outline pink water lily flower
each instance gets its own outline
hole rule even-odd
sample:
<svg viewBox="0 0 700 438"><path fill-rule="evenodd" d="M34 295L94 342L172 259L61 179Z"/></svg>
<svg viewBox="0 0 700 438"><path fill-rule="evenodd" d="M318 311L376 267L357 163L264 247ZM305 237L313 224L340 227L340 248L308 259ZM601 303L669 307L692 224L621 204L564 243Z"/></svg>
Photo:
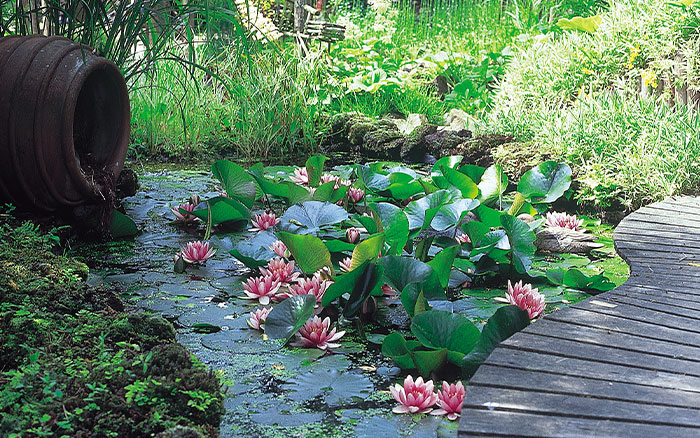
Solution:
<svg viewBox="0 0 700 438"><path fill-rule="evenodd" d="M465 389L461 381L459 381L455 384L448 384L447 382L443 382L441 391L440 389L437 394L439 399L437 403L440 408L431 412L431 415L446 415L448 419L454 421L460 416L465 394Z"/></svg>
<svg viewBox="0 0 700 438"><path fill-rule="evenodd" d="M457 235L455 238L459 245L460 244L470 244L472 243L471 240L467 234L460 234L462 235Z"/></svg>
<svg viewBox="0 0 700 438"><path fill-rule="evenodd" d="M355 244L359 242L361 235L361 231L357 228L351 227L346 230L346 237L348 241L349 242Z"/></svg>
<svg viewBox="0 0 700 438"><path fill-rule="evenodd" d="M351 268L351 263L352 259L351 257L347 257L340 261L339 263L339 267L341 271L346 272L350 272Z"/></svg>
<svg viewBox="0 0 700 438"><path fill-rule="evenodd" d="M213 257L217 250L211 247L208 242L195 241L193 242L189 242L185 247L181 249L180 254L183 259L186 263L193 264L202 263Z"/></svg>
<svg viewBox="0 0 700 438"><path fill-rule="evenodd" d="M334 189L338 189L342 183L344 183L339 176L334 175L330 174L325 174L323 175L322 175L320 180L321 184L327 183L333 181L335 182L334 187Z"/></svg>
<svg viewBox="0 0 700 438"><path fill-rule="evenodd" d="M309 183L309 179L308 172L305 166L300 168L295 168L294 171L294 175L290 177L291 181L298 184L303 185L308 185Z"/></svg>
<svg viewBox="0 0 700 438"><path fill-rule="evenodd" d="M389 297L397 295L397 291L387 284L384 284L381 288L382 294L385 296Z"/></svg>
<svg viewBox="0 0 700 438"><path fill-rule="evenodd" d="M315 316L306 322L296 334L297 340L290 345L306 348L318 348L323 350L341 347L339 344L333 342L339 340L345 333L345 331L336 332L336 327L330 329L330 318L328 317L322 320L317 316Z"/></svg>
<svg viewBox="0 0 700 438"><path fill-rule="evenodd" d="M550 212L546 214L546 220L545 222L547 227L559 227L569 229L576 231L581 230L583 224L583 220L579 219L575 216L562 212Z"/></svg>
<svg viewBox="0 0 700 438"><path fill-rule="evenodd" d="M252 220L253 229L252 227L249 231L263 231L273 227L280 222L280 219L273 213L264 212L266 213L256 214Z"/></svg>
<svg viewBox="0 0 700 438"><path fill-rule="evenodd" d="M409 374L404 381L403 387L398 384L390 388L391 393L400 404L393 409L393 413L409 413L413 414L424 413L428 413L432 411L432 406L436 404L439 400L438 395L433 392L434 386L432 380L424 382L422 377L418 377L414 382L413 378Z"/></svg>
<svg viewBox="0 0 700 438"><path fill-rule="evenodd" d="M297 283L289 286L288 291L285 295L287 296L306 295L314 295L318 304L322 302L323 295L333 282L329 280L322 280L320 275L316 274L308 279L299 279Z"/></svg>
<svg viewBox="0 0 700 438"><path fill-rule="evenodd" d="M294 272L295 265L294 261L285 262L284 259L276 257L269 261L267 267L259 267L260 271L264 277L271 276L281 284L281 286L286 286L290 283L296 281L300 274L298 272Z"/></svg>
<svg viewBox="0 0 700 438"><path fill-rule="evenodd" d="M280 257L288 259L292 256L290 252L286 246L281 240L276 240L278 241L274 242L270 248L273 252Z"/></svg>
<svg viewBox="0 0 700 438"><path fill-rule="evenodd" d="M175 217L177 222L188 224L193 222L198 219L196 216L184 213L181 213L180 209L192 212L200 202L198 195L193 195L187 203L180 204L176 207L171 208L171 211Z"/></svg>
<svg viewBox="0 0 700 438"><path fill-rule="evenodd" d="M506 298L507 302L513 305L515 305L528 312L529 319L535 319L543 313L546 305L544 296L540 294L537 288L532 288L531 284L523 284L522 280L514 285L513 286L509 279L507 289Z"/></svg>
<svg viewBox="0 0 700 438"><path fill-rule="evenodd" d="M365 191L359 188L350 187L348 190L348 195L351 200L355 203L357 203L362 200L365 195Z"/></svg>
<svg viewBox="0 0 700 438"><path fill-rule="evenodd" d="M271 276L261 276L259 277L250 278L243 284L245 296L240 298L245 299L258 300L259 303L264 306L269 304L271 300L275 299L281 283Z"/></svg>
<svg viewBox="0 0 700 438"><path fill-rule="evenodd" d="M246 320L249 327L255 330L264 330L264 324L268 315L271 312L272 308L267 308L264 307L260 308L256 308L254 312L250 312L250 318Z"/></svg>

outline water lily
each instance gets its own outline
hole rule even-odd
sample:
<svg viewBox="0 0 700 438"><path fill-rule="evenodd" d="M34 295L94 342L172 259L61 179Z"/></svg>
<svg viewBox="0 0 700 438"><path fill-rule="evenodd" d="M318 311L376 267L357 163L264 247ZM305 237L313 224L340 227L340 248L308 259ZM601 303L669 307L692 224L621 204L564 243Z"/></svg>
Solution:
<svg viewBox="0 0 700 438"><path fill-rule="evenodd" d="M459 245L460 244L470 244L472 243L470 237L466 234L460 234L462 235L457 235L455 238Z"/></svg>
<svg viewBox="0 0 700 438"><path fill-rule="evenodd" d="M280 219L273 213L264 212L266 213L256 214L252 220L253 229L252 227L249 231L263 231L273 227L280 222Z"/></svg>
<svg viewBox="0 0 700 438"><path fill-rule="evenodd" d="M393 413L409 413L413 414L422 413L428 413L432 411L432 406L436 404L439 400L438 395L433 392L434 386L432 380L424 382L422 377L418 377L414 382L413 378L409 374L404 381L403 387L398 384L390 388L391 393L400 404L393 409Z"/></svg>
<svg viewBox="0 0 700 438"><path fill-rule="evenodd" d="M297 280L300 274L298 272L294 272L295 265L294 261L285 262L284 259L276 257L269 261L267 267L259 267L260 271L264 277L270 276L281 284L281 286L285 286Z"/></svg>
<svg viewBox="0 0 700 438"><path fill-rule="evenodd" d="M350 272L351 268L351 263L352 259L351 257L347 257L340 261L339 263L339 267L341 271L346 272Z"/></svg>
<svg viewBox="0 0 700 438"><path fill-rule="evenodd" d="M389 297L397 295L397 291L387 284L384 284L381 288L382 294L385 296L389 296Z"/></svg>
<svg viewBox="0 0 700 438"><path fill-rule="evenodd" d="M350 187L348 190L348 195L351 200L355 203L357 203L361 200L362 200L365 195L365 191L359 188Z"/></svg>
<svg viewBox="0 0 700 438"><path fill-rule="evenodd" d="M563 212L550 212L546 214L545 220L546 227L557 227L569 229L577 231L581 229L583 224L583 220L578 218L573 215L569 215Z"/></svg>
<svg viewBox="0 0 700 438"><path fill-rule="evenodd" d="M290 177L291 181L298 184L303 185L308 185L309 183L309 178L308 173L306 167L301 167L303 168L298 168L294 169L294 175Z"/></svg>
<svg viewBox="0 0 700 438"><path fill-rule="evenodd" d="M270 247L270 248L274 253L280 257L288 259L292 256L290 252L286 246L281 240L277 240L277 241L273 243Z"/></svg>
<svg viewBox="0 0 700 438"><path fill-rule="evenodd" d="M446 415L448 419L454 421L460 416L465 394L465 389L461 381L459 381L455 384L448 384L447 382L443 382L442 389L437 392L438 400L437 405L441 407L431 412L431 415Z"/></svg>
<svg viewBox="0 0 700 438"><path fill-rule="evenodd" d="M341 178L335 175L329 174L323 174L320 180L321 184L327 183L333 181L335 182L334 188L336 189L340 187L341 182Z"/></svg>
<svg viewBox="0 0 700 438"><path fill-rule="evenodd" d="M306 322L296 334L297 340L291 345L306 348L314 347L323 350L337 348L341 344L333 343L345 335L345 331L336 332L336 327L330 329L330 318L328 317L322 320L317 316L315 316Z"/></svg>
<svg viewBox="0 0 700 438"><path fill-rule="evenodd" d="M323 280L320 275L315 275L308 279L299 279L297 283L289 286L288 291L285 295L287 296L304 295L314 295L317 303L321 303L324 294L333 281Z"/></svg>
<svg viewBox="0 0 700 438"><path fill-rule="evenodd" d="M216 253L216 249L210 247L209 242L196 241L187 243L185 247L181 249L180 254L182 258L186 263L193 264L201 263L205 262L209 259Z"/></svg>
<svg viewBox="0 0 700 438"><path fill-rule="evenodd" d="M171 211L175 217L177 222L188 224L193 222L198 219L196 216L180 212L181 209L190 212L192 212L200 202L198 195L192 195L191 199L187 202L183 204L180 204L176 207L171 208Z"/></svg>
<svg viewBox="0 0 700 438"><path fill-rule="evenodd" d="M268 305L272 299L275 299L280 286L280 282L271 276L262 276L250 278L243 284L245 296L240 298L246 299L257 300L262 305Z"/></svg>
<svg viewBox="0 0 700 438"><path fill-rule="evenodd" d="M355 244L355 243L359 242L361 236L360 231L358 228L353 227L346 229L346 237L348 241L349 242Z"/></svg>
<svg viewBox="0 0 700 438"><path fill-rule="evenodd" d="M264 307L260 308L256 308L254 312L250 312L250 318L246 320L249 327L255 330L264 330L264 323L272 308L267 308Z"/></svg>
<svg viewBox="0 0 700 438"><path fill-rule="evenodd" d="M513 286L509 279L506 297L506 301L510 304L515 305L528 312L529 318L532 319L536 318L544 312L546 304L544 295L540 294L537 288L532 288L532 284L523 284L522 280L514 285Z"/></svg>

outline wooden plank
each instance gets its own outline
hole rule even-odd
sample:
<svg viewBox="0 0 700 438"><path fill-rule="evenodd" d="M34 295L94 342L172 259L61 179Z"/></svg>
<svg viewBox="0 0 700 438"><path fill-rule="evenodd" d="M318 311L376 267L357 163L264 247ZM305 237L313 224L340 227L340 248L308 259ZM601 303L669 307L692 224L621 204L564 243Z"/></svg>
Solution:
<svg viewBox="0 0 700 438"><path fill-rule="evenodd" d="M470 388L469 398L465 398L464 407L495 409L538 414L594 419L599 420L617 420L648 424L671 426L681 426L698 428L697 432L700 436L700 416L697 409L662 406L652 406L634 402L611 400L582 396L575 394L554 394L543 392L535 393L505 388L494 388L475 386Z"/></svg>
<svg viewBox="0 0 700 438"><path fill-rule="evenodd" d="M599 313L625 317L626 318L658 325L664 327L674 328L695 333L700 333L700 325L697 320L646 309L641 309L637 306L632 306L626 303L614 302L606 296L599 295L591 299L572 305L572 307L594 311Z"/></svg>
<svg viewBox="0 0 700 438"><path fill-rule="evenodd" d="M698 428L673 427L615 421L594 420L577 418L531 414L511 411L468 408L462 410L462 418L460 422L459 437L490 437L495 436L521 438L525 437L590 438L608 438L617 436L638 437L653 437L698 438Z"/></svg>
<svg viewBox="0 0 700 438"><path fill-rule="evenodd" d="M690 346L671 343L661 340L655 340L630 334L589 327L573 325L567 322L557 321L548 319L539 322L528 327L527 333L567 340L572 339L572 334L576 342L603 346L671 358L680 358L700 364L700 346Z"/></svg>
<svg viewBox="0 0 700 438"><path fill-rule="evenodd" d="M679 308L687 308L685 309L700 311L700 301L698 296L693 296L674 294L651 289L643 290L628 288L610 291L606 296L624 296L646 301L653 303L658 303L675 306ZM682 298L677 298L678 295Z"/></svg>
<svg viewBox="0 0 700 438"><path fill-rule="evenodd" d="M679 390L700 394L700 380L696 377L638 368L631 368L627 366L608 363L574 357L557 356L550 353L543 353L510 348L498 347L488 358L487 363L494 365L519 368L535 371L540 371L554 374L579 377L600 380L608 382L619 382L659 388Z"/></svg>
<svg viewBox="0 0 700 438"><path fill-rule="evenodd" d="M646 300L641 300L635 297L618 294L606 294L605 298L613 302L627 304L643 310L641 311L649 311L672 315L696 321L695 323L700 327L700 311L684 308L679 308L678 306L670 305L659 302L655 302L653 303Z"/></svg>
<svg viewBox="0 0 700 438"><path fill-rule="evenodd" d="M642 401L650 405L658 405L697 408L700 403L700 394L663 388L644 386L620 382L612 382L565 375L560 375L523 369L484 364L469 382L469 388L476 386L485 386L495 388L507 388L535 392L545 392L557 394L585 394L593 397L605 399L637 402Z"/></svg>
<svg viewBox="0 0 700 438"><path fill-rule="evenodd" d="M667 238L663 244L664 238L660 238L654 243L650 238L645 241L618 241L615 246L617 252L633 250L651 252L655 254L664 252L674 254L682 254L690 256L696 256L700 254L700 249L696 246L698 242L686 241L672 241Z"/></svg>
<svg viewBox="0 0 700 438"><path fill-rule="evenodd" d="M676 233L681 236L686 235L691 236L698 233L696 232L689 232L687 227L671 224L666 224L664 225L656 223L651 224L647 222L639 221L633 221L631 222L623 222L616 228L613 234L613 238L616 242L618 240L617 236L618 230L631 233L636 231L640 235L644 235L650 233L650 228L670 233Z"/></svg>
<svg viewBox="0 0 700 438"><path fill-rule="evenodd" d="M631 284L625 284L616 290L622 290L634 292L644 292L648 291L659 295L681 300L686 300L696 302L700 301L700 289L691 289L686 287L661 285L650 285L638 286Z"/></svg>
<svg viewBox="0 0 700 438"><path fill-rule="evenodd" d="M641 229L622 228L618 227L615 231L614 238L616 242L636 241L641 242L656 242L660 239L678 240L684 242L691 242L696 241L698 236L697 233L680 233L675 231L665 230L655 230L653 235L651 236L644 235L640 233Z"/></svg>
<svg viewBox="0 0 700 438"><path fill-rule="evenodd" d="M546 316L546 320L559 321L587 327L592 327L610 331L634 335L656 340L660 340L681 345L690 346L696 348L700 348L700 333L694 333L674 328L664 327L643 321L632 320L615 315L610 315L584 309L569 307L569 308L554 312Z"/></svg>
<svg viewBox="0 0 700 438"><path fill-rule="evenodd" d="M629 372L636 372L636 370L648 370L681 375L689 379L693 377L700 388L700 368L696 361L659 356L651 353L642 353L635 351L624 350L612 347L585 343L575 340L556 338L532 333L522 332L502 342L501 347L537 352L563 358L567 357L593 361L623 366L629 368Z"/></svg>

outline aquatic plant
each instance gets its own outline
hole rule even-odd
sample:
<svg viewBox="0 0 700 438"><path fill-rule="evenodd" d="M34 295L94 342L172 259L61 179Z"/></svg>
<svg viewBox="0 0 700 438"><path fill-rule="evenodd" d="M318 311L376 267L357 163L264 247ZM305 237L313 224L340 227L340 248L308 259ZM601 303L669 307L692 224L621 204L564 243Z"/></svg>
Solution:
<svg viewBox="0 0 700 438"><path fill-rule="evenodd" d="M209 242L197 241L188 242L186 246L180 250L180 255L184 261L190 264L194 264L203 263L215 255L217 250L210 246Z"/></svg>
<svg viewBox="0 0 700 438"><path fill-rule="evenodd" d="M333 282L331 281L321 279L321 275L315 274L313 276L307 279L301 278L295 284L288 286L288 292L280 295L284 297L299 295L313 295L316 299L317 304L321 303L325 292Z"/></svg>
<svg viewBox="0 0 700 438"><path fill-rule="evenodd" d="M532 284L523 284L522 280L513 285L512 285L510 280L508 280L506 299L508 303L515 305L528 312L528 316L532 319L535 319L543 313L546 305L544 296L540 294L537 288L532 288Z"/></svg>
<svg viewBox="0 0 700 438"><path fill-rule="evenodd" d="M351 269L351 264L352 260L351 257L347 257L345 258L339 262L339 267L341 271L345 272L349 272Z"/></svg>
<svg viewBox="0 0 700 438"><path fill-rule="evenodd" d="M559 227L573 230L577 231L581 229L583 224L583 219L578 219L575 215L570 215L564 212L548 212L545 217L545 223L547 227Z"/></svg>
<svg viewBox="0 0 700 438"><path fill-rule="evenodd" d="M294 271L295 267L295 262L293 261L286 262L283 258L276 258L271 259L266 268L260 267L260 271L264 277L270 276L275 280L279 282L282 287L287 286L291 283L296 281L300 274Z"/></svg>
<svg viewBox="0 0 700 438"><path fill-rule="evenodd" d="M467 234L465 233L466 234L457 235L455 238L455 239L460 245L465 244L470 244L472 243L471 240Z"/></svg>
<svg viewBox="0 0 700 438"><path fill-rule="evenodd" d="M292 176L290 176L290 180L296 184L305 185L309 185L309 178L308 173L306 167L302 167L300 168L295 168Z"/></svg>
<svg viewBox="0 0 700 438"><path fill-rule="evenodd" d="M270 275L262 276L250 278L245 282L243 284L245 296L241 297L242 299L258 300L260 304L264 306L269 304L271 300L277 299L276 298L278 291L281 285L280 282Z"/></svg>
<svg viewBox="0 0 700 438"><path fill-rule="evenodd" d="M253 228L250 229L250 231L264 231L269 229L280 223L280 219L276 217L275 213L269 212L259 214L255 215L252 221Z"/></svg>
<svg viewBox="0 0 700 438"><path fill-rule="evenodd" d="M274 253L280 257L288 259L290 258L291 254L284 243L282 241L278 240L277 239L270 247L270 248Z"/></svg>
<svg viewBox="0 0 700 438"><path fill-rule="evenodd" d="M359 202L364 198L365 194L364 190L355 187L351 187L348 189L348 193L349 199L350 199L355 203Z"/></svg>
<svg viewBox="0 0 700 438"><path fill-rule="evenodd" d="M296 335L298 339L290 345L308 348L318 348L323 350L341 347L340 344L332 343L338 340L345 335L345 331L336 331L336 328L330 328L330 318L327 317L322 320L318 316L314 316L305 323L299 330Z"/></svg>
<svg viewBox="0 0 700 438"><path fill-rule="evenodd" d="M431 411L431 415L446 415L448 419L454 421L460 416L465 394L465 389L461 381L459 381L455 384L448 384L448 382L443 382L442 389L437 391L438 399L437 405L441 408Z"/></svg>
<svg viewBox="0 0 700 438"><path fill-rule="evenodd" d="M264 324L272 308L267 308L264 307L260 308L256 308L254 312L250 312L250 318L246 320L249 327L255 330L264 330Z"/></svg>
<svg viewBox="0 0 700 438"><path fill-rule="evenodd" d="M354 244L359 242L360 238L360 230L356 228L352 227L346 230L346 237L348 241L349 242Z"/></svg>
<svg viewBox="0 0 700 438"><path fill-rule="evenodd" d="M200 202L198 195L192 195L189 201L172 208L171 207L171 211L175 217L177 222L188 224L195 222L198 218L196 216L183 212L183 211L192 213L196 207Z"/></svg>
<svg viewBox="0 0 700 438"><path fill-rule="evenodd" d="M394 407L392 411L397 414L406 413L415 414L432 412L434 406L439 400L438 395L433 392L434 386L432 379L424 382L422 377L418 377L415 382L410 374L404 379L404 385L395 384L390 390L396 401L400 403L398 406Z"/></svg>

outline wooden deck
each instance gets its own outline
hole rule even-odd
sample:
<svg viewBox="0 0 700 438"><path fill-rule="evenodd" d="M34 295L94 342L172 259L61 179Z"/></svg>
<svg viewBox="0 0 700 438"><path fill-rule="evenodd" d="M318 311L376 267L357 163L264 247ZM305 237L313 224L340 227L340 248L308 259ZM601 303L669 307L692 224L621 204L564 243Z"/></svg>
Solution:
<svg viewBox="0 0 700 438"><path fill-rule="evenodd" d="M617 250L631 267L631 278L622 286L546 316L501 344L475 374L468 386L459 427L459 436L558 437L700 437L700 198L682 197L668 200L643 208L624 219L616 229L614 236Z"/></svg>

